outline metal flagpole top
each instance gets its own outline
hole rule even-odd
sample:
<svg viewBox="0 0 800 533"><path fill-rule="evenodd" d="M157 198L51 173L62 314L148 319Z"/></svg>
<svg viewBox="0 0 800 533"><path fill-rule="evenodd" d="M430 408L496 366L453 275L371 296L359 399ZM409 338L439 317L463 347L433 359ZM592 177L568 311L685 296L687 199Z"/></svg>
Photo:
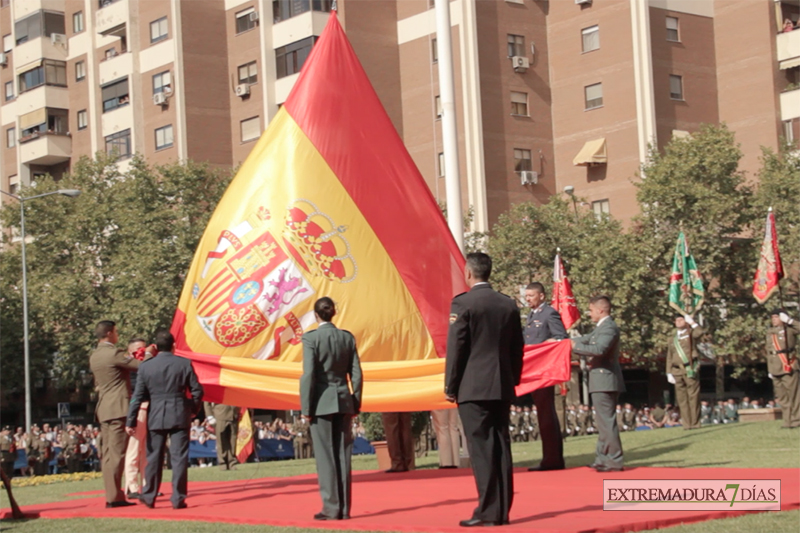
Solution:
<svg viewBox="0 0 800 533"><path fill-rule="evenodd" d="M337 0L333 0L332 3L331 10L338 13L338 7Z"/></svg>

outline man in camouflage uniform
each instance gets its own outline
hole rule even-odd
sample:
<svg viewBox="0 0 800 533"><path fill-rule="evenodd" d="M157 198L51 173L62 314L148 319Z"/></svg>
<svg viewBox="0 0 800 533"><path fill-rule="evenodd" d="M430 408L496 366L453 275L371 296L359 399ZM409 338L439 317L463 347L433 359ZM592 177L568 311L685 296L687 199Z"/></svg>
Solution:
<svg viewBox="0 0 800 533"><path fill-rule="evenodd" d="M69 426L69 432L65 439L64 444L63 454L67 463L67 467L70 473L75 473L83 471L84 458L81 450L81 446L84 442L82 436L79 434L74 426Z"/></svg>
<svg viewBox="0 0 800 533"><path fill-rule="evenodd" d="M771 326L767 333L767 359L768 371L773 382L775 397L781 408L783 423L783 428L795 428L800 427L800 365L796 356L797 335L800 334L800 324L789 317L783 309L775 309L771 315Z"/></svg>
<svg viewBox="0 0 800 533"><path fill-rule="evenodd" d="M588 408L584 405L581 405L578 412L576 414L576 424L577 426L576 431L577 435L583 436L587 435L588 420L589 414Z"/></svg>
<svg viewBox="0 0 800 533"><path fill-rule="evenodd" d="M522 414L520 408L517 406L512 406L510 411L509 424L510 435L513 442L520 442L522 439Z"/></svg>
<svg viewBox="0 0 800 533"><path fill-rule="evenodd" d="M577 436L577 415L576 410L574 405L569 405L567 409L566 420L566 425L565 425L567 433L572 436Z"/></svg>
<svg viewBox="0 0 800 533"><path fill-rule="evenodd" d="M624 431L634 431L636 428L636 411L632 407L631 403L626 403L624 407L623 416L623 425L619 427Z"/></svg>

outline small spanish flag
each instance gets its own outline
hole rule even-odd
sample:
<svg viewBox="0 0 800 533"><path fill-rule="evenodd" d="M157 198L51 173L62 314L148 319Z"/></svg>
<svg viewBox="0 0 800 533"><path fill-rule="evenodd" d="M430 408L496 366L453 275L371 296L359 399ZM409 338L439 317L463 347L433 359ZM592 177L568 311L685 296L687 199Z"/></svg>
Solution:
<svg viewBox="0 0 800 533"><path fill-rule="evenodd" d="M252 421L250 416L249 409L242 408L238 424L238 429L236 445L236 458L239 463L246 463L248 459L255 449L254 435Z"/></svg>

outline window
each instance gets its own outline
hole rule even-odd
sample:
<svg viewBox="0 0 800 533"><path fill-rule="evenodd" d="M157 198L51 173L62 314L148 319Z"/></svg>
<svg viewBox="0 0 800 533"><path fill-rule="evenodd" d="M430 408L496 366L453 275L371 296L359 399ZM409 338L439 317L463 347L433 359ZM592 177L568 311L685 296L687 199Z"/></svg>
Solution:
<svg viewBox="0 0 800 533"><path fill-rule="evenodd" d="M441 98L438 94L435 97L435 106L436 118L439 119L442 117L442 109Z"/></svg>
<svg viewBox="0 0 800 533"><path fill-rule="evenodd" d="M19 190L19 181L17 175L13 175L9 177L9 192L12 194L17 194Z"/></svg>
<svg viewBox="0 0 800 533"><path fill-rule="evenodd" d="M88 124L88 118L86 110L81 110L77 112L77 122L78 130L82 130L87 128Z"/></svg>
<svg viewBox="0 0 800 533"><path fill-rule="evenodd" d="M299 72L308 56L317 37L309 37L300 41L278 48L275 52L276 56L277 78L282 78Z"/></svg>
<svg viewBox="0 0 800 533"><path fill-rule="evenodd" d="M16 44L18 45L42 36L49 37L54 33L65 34L65 22L63 13L59 13L44 11L38 11L16 22L15 27Z"/></svg>
<svg viewBox="0 0 800 533"><path fill-rule="evenodd" d="M7 146L8 148L12 148L16 146L16 128L12 127L7 129L6 134L7 142Z"/></svg>
<svg viewBox="0 0 800 533"><path fill-rule="evenodd" d="M77 11L79 12L74 13L72 18L73 22L73 33L79 33L84 31L84 17L82 11Z"/></svg>
<svg viewBox="0 0 800 533"><path fill-rule="evenodd" d="M240 122L241 140L242 143L251 141L259 138L261 134L260 122L260 118L257 116L242 121Z"/></svg>
<svg viewBox="0 0 800 533"><path fill-rule="evenodd" d="M680 42L679 33L679 22L678 18L668 16L666 19L666 37L668 41Z"/></svg>
<svg viewBox="0 0 800 533"><path fill-rule="evenodd" d="M437 38L433 38L431 41L431 45L432 61L434 63L438 62L438 43Z"/></svg>
<svg viewBox="0 0 800 533"><path fill-rule="evenodd" d="M172 125L168 125L163 127L155 129L155 142L156 150L172 147L173 145L173 129Z"/></svg>
<svg viewBox="0 0 800 533"><path fill-rule="evenodd" d="M441 177L445 176L445 163L444 154L443 152L439 152L437 157L438 161L438 176Z"/></svg>
<svg viewBox="0 0 800 533"><path fill-rule="evenodd" d="M254 61L238 67L238 79L240 84L253 84L257 83L257 65L256 61Z"/></svg>
<svg viewBox="0 0 800 533"><path fill-rule="evenodd" d="M13 100L14 96L14 90L13 81L10 81L5 83L5 101Z"/></svg>
<svg viewBox="0 0 800 533"><path fill-rule="evenodd" d="M527 93L519 92L511 91L511 114L514 115L525 116L529 116L528 107L528 98Z"/></svg>
<svg viewBox="0 0 800 533"><path fill-rule="evenodd" d="M130 103L128 83L128 79L126 78L108 85L102 88L103 112L107 112Z"/></svg>
<svg viewBox="0 0 800 533"><path fill-rule="evenodd" d="M163 17L159 19L150 23L150 40L151 44L161 41L167 38L168 34L167 17Z"/></svg>
<svg viewBox="0 0 800 533"><path fill-rule="evenodd" d="M14 41L13 38L14 37L10 34L3 36L3 52L7 53L11 51L13 48Z"/></svg>
<svg viewBox="0 0 800 533"><path fill-rule="evenodd" d="M240 34L254 28L258 17L253 7L236 13L236 34Z"/></svg>
<svg viewBox="0 0 800 533"><path fill-rule="evenodd" d="M609 216L610 214L609 199L603 199L605 200L593 201L592 204L592 209L597 219L601 221L604 216Z"/></svg>
<svg viewBox="0 0 800 533"><path fill-rule="evenodd" d="M116 155L118 160L132 156L131 155L131 137L130 128L122 131L105 137L106 153L112 155Z"/></svg>
<svg viewBox="0 0 800 533"><path fill-rule="evenodd" d="M597 108L603 106L603 100L602 83L585 86L585 109L588 110Z"/></svg>
<svg viewBox="0 0 800 533"><path fill-rule="evenodd" d="M67 86L66 73L66 62L46 59L42 61L41 66L34 68L19 75L19 92L21 93L32 89L42 85Z"/></svg>
<svg viewBox="0 0 800 533"><path fill-rule="evenodd" d="M532 171L531 151L526 149L514 149L514 156L515 172L527 171Z"/></svg>
<svg viewBox="0 0 800 533"><path fill-rule="evenodd" d="M154 75L153 76L153 95L164 92L168 95L172 93L171 82L171 71L167 71Z"/></svg>
<svg viewBox="0 0 800 533"><path fill-rule="evenodd" d="M599 49L600 45L599 30L599 26L595 25L582 30L582 50L584 53Z"/></svg>
<svg viewBox="0 0 800 533"><path fill-rule="evenodd" d="M525 47L524 36L511 34L507 34L507 49L508 57L521 56L526 56Z"/></svg>
<svg viewBox="0 0 800 533"><path fill-rule="evenodd" d="M75 73L76 81L80 81L84 80L86 76L86 72L85 61L78 61L75 65Z"/></svg>
<svg viewBox="0 0 800 533"><path fill-rule="evenodd" d="M669 75L670 95L671 99L676 100L684 100L683 95L682 81L682 77L677 75Z"/></svg>
<svg viewBox="0 0 800 533"><path fill-rule="evenodd" d="M332 8L332 0L273 0L273 22L277 23L307 12L311 9L320 12L329 12ZM237 14L237 31L238 29L238 18L239 14Z"/></svg>

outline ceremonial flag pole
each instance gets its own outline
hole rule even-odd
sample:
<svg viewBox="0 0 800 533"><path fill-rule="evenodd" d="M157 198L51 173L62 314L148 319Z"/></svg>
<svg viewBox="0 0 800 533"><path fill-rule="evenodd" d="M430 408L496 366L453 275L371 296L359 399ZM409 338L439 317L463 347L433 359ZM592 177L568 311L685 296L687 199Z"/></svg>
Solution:
<svg viewBox="0 0 800 533"><path fill-rule="evenodd" d="M758 303L764 305L777 288L782 306L782 296L780 286L780 280L784 277L784 273L778 245L777 233L773 209L770 206L766 219L765 232L753 286L753 295Z"/></svg>
<svg viewBox="0 0 800 533"><path fill-rule="evenodd" d="M695 260L691 254L684 233L681 231L678 237L674 254L669 287L669 305L681 315L692 315L700 309L704 302L704 288L701 275L699 273Z"/></svg>
<svg viewBox="0 0 800 533"><path fill-rule="evenodd" d="M562 322L568 331L579 324L581 318L580 313L576 305L570 282L564 270L564 266L560 257L560 248L557 248L557 253L554 260L553 277L553 290L551 306L559 312ZM582 372L582 394L583 402L588 405L589 400L588 385L588 373L586 365L585 357L581 357L580 364ZM561 386L562 393L565 391L565 387Z"/></svg>

